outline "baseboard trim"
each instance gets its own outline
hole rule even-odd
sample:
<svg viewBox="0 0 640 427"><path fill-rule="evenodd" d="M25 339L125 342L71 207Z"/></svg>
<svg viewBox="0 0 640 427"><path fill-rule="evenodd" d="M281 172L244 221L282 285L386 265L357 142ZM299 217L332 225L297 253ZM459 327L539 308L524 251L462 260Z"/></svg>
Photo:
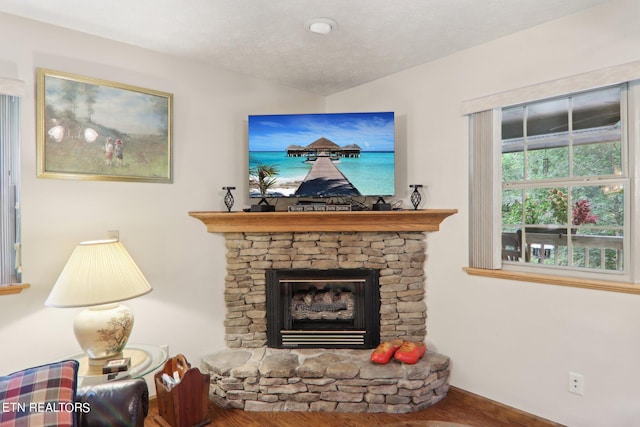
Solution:
<svg viewBox="0 0 640 427"><path fill-rule="evenodd" d="M479 410L484 411L490 411L493 413L499 414L499 418L504 419L505 422L513 423L513 425L549 427L566 427L566 426L510 406L502 403L454 386L450 386L449 394L456 393L456 399L467 402Z"/></svg>

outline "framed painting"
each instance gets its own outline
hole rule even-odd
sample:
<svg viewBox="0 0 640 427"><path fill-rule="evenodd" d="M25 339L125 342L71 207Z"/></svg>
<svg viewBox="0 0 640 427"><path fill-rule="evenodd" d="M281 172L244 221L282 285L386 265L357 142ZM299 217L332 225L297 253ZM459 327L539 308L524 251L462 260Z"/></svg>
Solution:
<svg viewBox="0 0 640 427"><path fill-rule="evenodd" d="M172 94L98 79L44 69L37 69L37 176L45 178L122 181L157 182L172 183Z"/></svg>

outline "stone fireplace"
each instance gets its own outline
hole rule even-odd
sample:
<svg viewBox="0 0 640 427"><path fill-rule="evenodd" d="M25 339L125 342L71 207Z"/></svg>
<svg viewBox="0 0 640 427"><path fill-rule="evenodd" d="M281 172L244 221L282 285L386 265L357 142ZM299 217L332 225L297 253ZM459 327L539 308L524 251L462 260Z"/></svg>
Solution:
<svg viewBox="0 0 640 427"><path fill-rule="evenodd" d="M426 334L426 317L424 264L426 257L425 233L419 232L384 232L380 233L366 232L312 232L308 233L225 233L227 251L227 275L225 281L225 299L227 310L225 322L227 347L232 348L253 348L267 346L267 273L277 269L291 269L315 271L324 274L338 270L367 269L379 271L379 335L373 341L397 339L423 341Z"/></svg>
<svg viewBox="0 0 640 427"><path fill-rule="evenodd" d="M211 399L220 406L247 410L286 411L410 412L429 406L445 397L448 389L449 358L430 351L415 366L392 362L387 365L375 365L368 360L372 350L379 342L395 339L423 341L426 335L425 271L426 251L426 231L436 231L441 220L456 211L432 211L440 218L435 225L422 213L407 212L395 213L371 212L325 213L317 217L305 213L225 214L190 213L205 222L210 232L224 232L227 268L224 296L226 306L225 339L228 348L203 358L202 368L212 374ZM400 215L401 223L388 224L382 220ZM253 231L262 218L268 222L277 217L276 222L262 223L261 231ZM402 223L407 217L417 224L409 225ZM367 311L365 301L378 310ZM236 224L238 218L254 225ZM353 223L359 217L366 221Z"/></svg>

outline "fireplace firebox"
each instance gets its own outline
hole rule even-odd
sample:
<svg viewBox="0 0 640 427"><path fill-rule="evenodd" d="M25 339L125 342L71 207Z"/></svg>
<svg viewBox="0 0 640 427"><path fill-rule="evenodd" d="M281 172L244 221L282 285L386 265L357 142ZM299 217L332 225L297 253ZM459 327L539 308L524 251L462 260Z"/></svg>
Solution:
<svg viewBox="0 0 640 427"><path fill-rule="evenodd" d="M374 269L336 269L324 270L302 269L275 269L266 271L267 339L267 346L274 348L338 348L367 349L376 347L380 342L380 306L379 271Z"/></svg>

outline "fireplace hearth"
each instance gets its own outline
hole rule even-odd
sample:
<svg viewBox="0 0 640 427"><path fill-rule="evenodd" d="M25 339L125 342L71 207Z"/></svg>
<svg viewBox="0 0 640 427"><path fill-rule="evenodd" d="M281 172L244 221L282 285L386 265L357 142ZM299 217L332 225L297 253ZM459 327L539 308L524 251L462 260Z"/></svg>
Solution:
<svg viewBox="0 0 640 427"><path fill-rule="evenodd" d="M380 343L380 306L379 271L374 269L334 269L326 270L304 269L270 269L266 273L267 346L274 348L334 348L367 349L375 347Z"/></svg>

